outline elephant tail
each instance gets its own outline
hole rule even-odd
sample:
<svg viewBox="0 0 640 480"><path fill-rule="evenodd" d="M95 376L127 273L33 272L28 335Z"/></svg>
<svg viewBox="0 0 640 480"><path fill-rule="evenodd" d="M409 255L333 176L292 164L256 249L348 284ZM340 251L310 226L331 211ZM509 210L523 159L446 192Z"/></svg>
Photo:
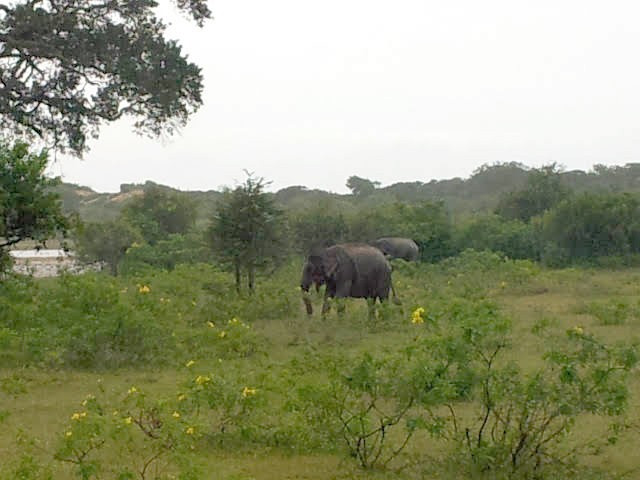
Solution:
<svg viewBox="0 0 640 480"><path fill-rule="evenodd" d="M392 280L390 280L390 287L392 295L392 299L393 303L397 305L401 305L402 303L398 297L394 288Z"/></svg>

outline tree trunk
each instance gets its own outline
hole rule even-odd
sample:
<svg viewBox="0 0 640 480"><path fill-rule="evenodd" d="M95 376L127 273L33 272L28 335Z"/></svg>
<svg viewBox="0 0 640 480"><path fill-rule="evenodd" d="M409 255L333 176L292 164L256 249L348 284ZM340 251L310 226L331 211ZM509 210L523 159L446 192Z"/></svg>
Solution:
<svg viewBox="0 0 640 480"><path fill-rule="evenodd" d="M251 264L248 268L248 284L249 292L252 293L254 292L255 280L255 267Z"/></svg>
<svg viewBox="0 0 640 480"><path fill-rule="evenodd" d="M238 294L240 293L241 289L241 283L240 266L240 262L238 258L236 258L235 260L234 258L235 278L236 290Z"/></svg>

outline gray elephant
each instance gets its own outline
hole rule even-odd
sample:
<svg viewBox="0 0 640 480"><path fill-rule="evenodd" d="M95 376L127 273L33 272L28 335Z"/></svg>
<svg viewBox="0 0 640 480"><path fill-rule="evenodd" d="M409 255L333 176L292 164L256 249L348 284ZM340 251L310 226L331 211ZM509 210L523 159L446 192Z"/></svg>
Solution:
<svg viewBox="0 0 640 480"><path fill-rule="evenodd" d="M388 299L389 293L392 288L391 275L391 266L380 250L367 244L350 243L334 245L309 256L302 270L301 286L303 293L303 299L309 316L314 312L308 294L311 284L319 285L326 284L322 313L325 314L329 309L329 298L364 298L369 300L371 305L377 299L382 302ZM344 306L340 306L339 313L343 310Z"/></svg>
<svg viewBox="0 0 640 480"><path fill-rule="evenodd" d="M400 237L383 237L372 242L372 245L379 249L387 258L391 259L400 258L409 261L418 261L420 253L418 245L412 239Z"/></svg>

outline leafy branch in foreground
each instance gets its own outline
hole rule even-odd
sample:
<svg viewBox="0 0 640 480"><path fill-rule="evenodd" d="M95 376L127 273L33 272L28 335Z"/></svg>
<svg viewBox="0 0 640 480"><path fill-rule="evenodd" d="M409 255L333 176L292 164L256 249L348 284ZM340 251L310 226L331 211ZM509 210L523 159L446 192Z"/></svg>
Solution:
<svg viewBox="0 0 640 480"><path fill-rule="evenodd" d="M128 115L135 118L134 126L140 132L156 136L163 132L171 134L202 104L202 76L200 67L188 61L178 42L165 38L165 26L156 14L157 1L151 0L138 0L122 2L113 0L21 0L0 5L0 129L20 135L34 135L47 140L51 144L79 155L86 149L87 137L96 135L100 123L111 122ZM211 14L205 0L177 0L178 7L188 13L200 26Z"/></svg>

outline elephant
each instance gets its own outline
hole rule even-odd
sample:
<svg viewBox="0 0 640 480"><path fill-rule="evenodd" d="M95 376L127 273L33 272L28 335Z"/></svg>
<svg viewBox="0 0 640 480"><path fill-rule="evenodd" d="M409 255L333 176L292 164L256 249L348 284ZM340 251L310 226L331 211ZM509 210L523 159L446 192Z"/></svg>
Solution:
<svg viewBox="0 0 640 480"><path fill-rule="evenodd" d="M377 299L382 302L387 300L392 289L391 274L391 266L379 249L363 243L347 243L334 245L322 250L311 253L304 264L301 281L301 288L307 314L312 315L313 309L308 294L310 286L315 283L317 289L321 284L326 284L322 312L323 316L329 309L329 298L364 298L369 300L371 305ZM345 309L341 305L338 310L340 314Z"/></svg>
<svg viewBox="0 0 640 480"><path fill-rule="evenodd" d="M418 261L420 253L418 245L412 239L400 237L383 237L372 242L372 245L377 248L389 259L401 258L407 261Z"/></svg>

